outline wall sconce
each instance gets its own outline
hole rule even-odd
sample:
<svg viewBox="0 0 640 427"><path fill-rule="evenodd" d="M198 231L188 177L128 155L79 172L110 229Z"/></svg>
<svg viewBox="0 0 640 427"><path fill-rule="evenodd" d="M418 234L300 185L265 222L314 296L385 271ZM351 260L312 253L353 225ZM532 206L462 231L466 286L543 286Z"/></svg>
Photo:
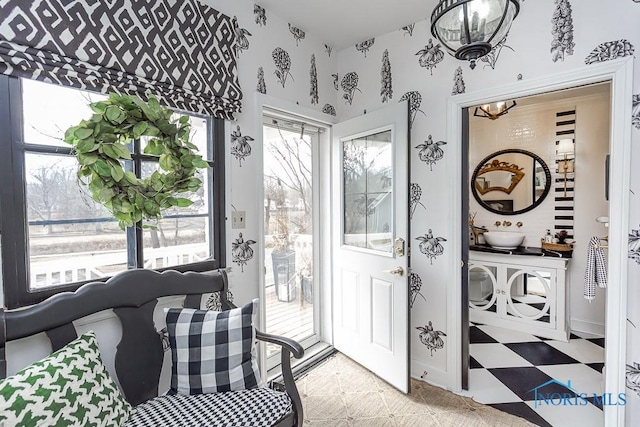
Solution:
<svg viewBox="0 0 640 427"><path fill-rule="evenodd" d="M561 139L557 145L557 151L556 149L558 155L564 155L564 159L558 162L558 168L561 173L563 173L564 181L564 197L566 197L567 191L567 174L575 172L575 158L568 159L568 155L574 155L575 151L574 146L574 139Z"/></svg>
<svg viewBox="0 0 640 427"><path fill-rule="evenodd" d="M498 102L494 104L487 104L480 106L476 107L474 112L474 116L479 117L487 118L491 120L495 120L501 116L505 114L512 108L517 105L514 99L508 107L506 102Z"/></svg>

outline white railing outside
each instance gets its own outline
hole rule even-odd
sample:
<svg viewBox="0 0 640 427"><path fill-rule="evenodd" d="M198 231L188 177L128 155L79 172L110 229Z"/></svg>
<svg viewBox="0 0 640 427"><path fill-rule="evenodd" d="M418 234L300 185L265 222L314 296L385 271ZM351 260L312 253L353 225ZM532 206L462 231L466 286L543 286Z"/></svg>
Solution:
<svg viewBox="0 0 640 427"><path fill-rule="evenodd" d="M30 287L34 289L60 285L66 283L97 279L115 274L126 269L127 263L127 254L125 249L116 251L73 253L59 255L33 256L30 261ZM144 268L153 269L192 263L204 260L208 257L208 245L204 243L157 248L145 248L145 255Z"/></svg>

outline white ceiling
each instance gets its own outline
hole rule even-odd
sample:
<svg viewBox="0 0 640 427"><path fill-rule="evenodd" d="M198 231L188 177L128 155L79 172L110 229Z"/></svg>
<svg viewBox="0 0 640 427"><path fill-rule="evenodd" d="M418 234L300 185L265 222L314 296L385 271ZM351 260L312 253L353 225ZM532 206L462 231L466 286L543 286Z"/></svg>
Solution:
<svg viewBox="0 0 640 427"><path fill-rule="evenodd" d="M318 38L330 46L339 50L376 36L382 35L413 23L429 18L436 2L432 0L259 0L255 2L270 12Z"/></svg>

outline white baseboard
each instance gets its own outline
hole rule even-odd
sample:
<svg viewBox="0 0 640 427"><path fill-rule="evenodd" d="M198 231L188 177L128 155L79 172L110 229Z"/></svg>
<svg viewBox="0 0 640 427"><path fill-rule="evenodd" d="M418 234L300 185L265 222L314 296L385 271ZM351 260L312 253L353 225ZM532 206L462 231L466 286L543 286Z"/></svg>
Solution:
<svg viewBox="0 0 640 427"><path fill-rule="evenodd" d="M447 372L425 364L417 360L413 359L411 361L411 377L417 380L423 381L435 386L445 389L447 389L446 385L448 382L448 377Z"/></svg>
<svg viewBox="0 0 640 427"><path fill-rule="evenodd" d="M582 332L595 335L601 336L605 336L605 325L597 323L591 322L575 319L571 319L570 323L571 325L571 331L578 332Z"/></svg>

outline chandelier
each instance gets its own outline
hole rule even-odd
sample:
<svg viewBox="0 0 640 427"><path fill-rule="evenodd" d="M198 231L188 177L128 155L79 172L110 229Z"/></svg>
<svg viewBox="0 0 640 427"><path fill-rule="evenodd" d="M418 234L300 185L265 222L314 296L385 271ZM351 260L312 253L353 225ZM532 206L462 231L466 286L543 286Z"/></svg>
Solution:
<svg viewBox="0 0 640 427"><path fill-rule="evenodd" d="M479 117L487 118L491 120L495 120L501 116L505 114L512 108L516 105L516 101L512 100L510 105L507 106L507 102L498 102L494 104L486 104L481 106L477 106L474 112L474 116Z"/></svg>
<svg viewBox="0 0 640 427"><path fill-rule="evenodd" d="M470 67L474 70L476 60L490 52L493 48L506 37L513 21L519 12L519 0L440 0L431 15L431 32L442 44L449 53L458 59L470 61Z"/></svg>

